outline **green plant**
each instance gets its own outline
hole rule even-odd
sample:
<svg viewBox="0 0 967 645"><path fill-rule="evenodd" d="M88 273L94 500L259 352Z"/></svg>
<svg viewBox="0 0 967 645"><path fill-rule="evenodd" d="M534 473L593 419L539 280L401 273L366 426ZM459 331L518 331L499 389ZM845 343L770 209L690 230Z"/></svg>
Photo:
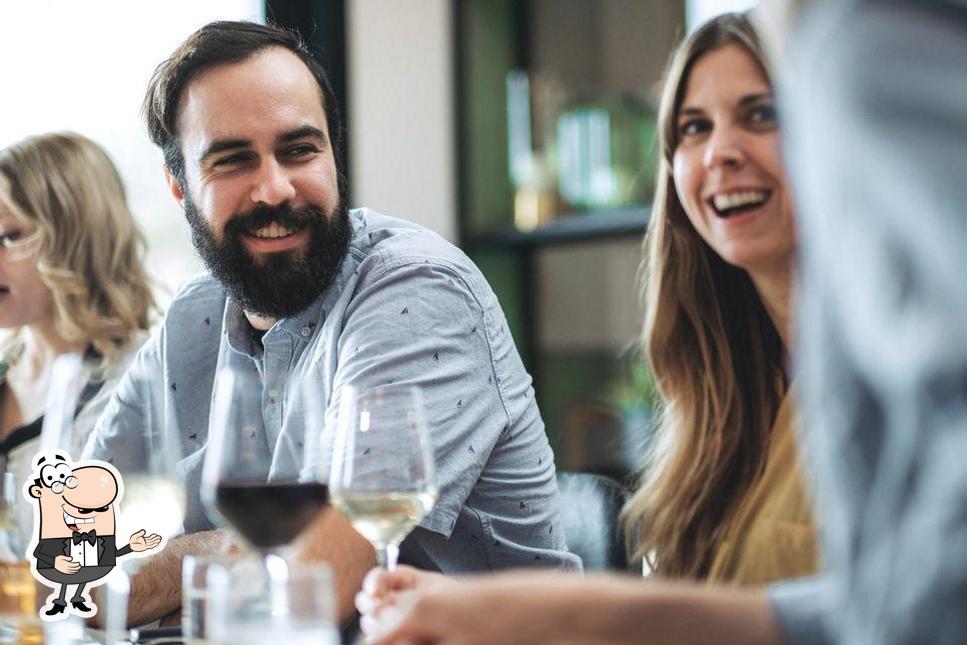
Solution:
<svg viewBox="0 0 967 645"><path fill-rule="evenodd" d="M605 389L604 400L625 416L642 411L651 411L657 403L657 392L653 376L646 361L641 356L632 356L624 368L622 377L609 384Z"/></svg>

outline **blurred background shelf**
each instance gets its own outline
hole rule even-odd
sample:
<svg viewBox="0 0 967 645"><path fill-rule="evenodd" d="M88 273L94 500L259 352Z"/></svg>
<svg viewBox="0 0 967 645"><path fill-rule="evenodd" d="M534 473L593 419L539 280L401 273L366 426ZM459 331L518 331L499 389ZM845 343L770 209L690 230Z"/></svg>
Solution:
<svg viewBox="0 0 967 645"><path fill-rule="evenodd" d="M531 247L570 244L631 236L643 237L650 214L650 206L633 206L597 211L565 214L531 231L522 231L515 227L511 226L489 233L468 236L463 242L466 248L492 247Z"/></svg>
<svg viewBox="0 0 967 645"><path fill-rule="evenodd" d="M654 173L654 98L669 51L686 26L685 0L455 0L454 16L457 164L457 229L459 244L479 266L498 295L524 363L534 379L535 392L560 469L591 470L624 478L637 468L642 453L633 440L642 434L641 415L630 412L628 389L635 362L629 351L638 345L643 320L638 281L642 240L650 215L650 186ZM575 150L566 146L569 126L601 125L612 135L601 146L600 129L584 129L577 143L594 153L584 160L595 163L603 150L616 154L627 141L653 143L625 156L612 159L616 182L632 182L636 194L603 199L608 208L580 206L580 200L603 201L587 191L586 175L575 180L564 160ZM515 205L520 207L523 186L525 200L536 211L518 221L548 220L529 232L515 225ZM529 138L535 157L531 166L517 164ZM580 123L580 117L596 109L601 116L596 124ZM515 101L516 91L530 92L529 114L527 101ZM520 140L522 113L531 121Z"/></svg>

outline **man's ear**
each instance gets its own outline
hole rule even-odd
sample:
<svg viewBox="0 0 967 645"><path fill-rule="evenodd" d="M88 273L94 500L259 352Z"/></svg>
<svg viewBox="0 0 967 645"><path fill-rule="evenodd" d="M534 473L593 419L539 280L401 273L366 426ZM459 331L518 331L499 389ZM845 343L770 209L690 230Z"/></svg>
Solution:
<svg viewBox="0 0 967 645"><path fill-rule="evenodd" d="M30 486L28 490L30 496L34 498L41 498L41 487L35 484Z"/></svg>
<svg viewBox="0 0 967 645"><path fill-rule="evenodd" d="M168 188L172 195L180 206L184 207L184 194L180 185L177 179L166 165L164 168L165 178Z"/></svg>

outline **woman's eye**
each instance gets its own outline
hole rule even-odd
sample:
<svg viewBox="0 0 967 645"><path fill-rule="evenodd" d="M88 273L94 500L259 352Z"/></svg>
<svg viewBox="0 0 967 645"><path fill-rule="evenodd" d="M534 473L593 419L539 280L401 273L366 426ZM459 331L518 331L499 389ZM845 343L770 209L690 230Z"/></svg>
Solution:
<svg viewBox="0 0 967 645"><path fill-rule="evenodd" d="M748 115L751 122L758 123L774 123L777 118L777 112L775 106L771 105L764 105L753 108Z"/></svg>
<svg viewBox="0 0 967 645"><path fill-rule="evenodd" d="M0 244L6 247L10 246L21 238L21 231L11 231L1 234L0 235Z"/></svg>
<svg viewBox="0 0 967 645"><path fill-rule="evenodd" d="M705 132L709 129L709 125L707 121L702 119L693 119L681 123L679 126L679 135L683 137L697 135Z"/></svg>

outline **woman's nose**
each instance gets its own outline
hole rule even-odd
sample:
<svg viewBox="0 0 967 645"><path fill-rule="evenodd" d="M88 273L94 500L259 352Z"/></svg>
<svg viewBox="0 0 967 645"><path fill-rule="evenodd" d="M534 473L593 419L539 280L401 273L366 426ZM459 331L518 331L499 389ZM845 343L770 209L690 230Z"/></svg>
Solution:
<svg viewBox="0 0 967 645"><path fill-rule="evenodd" d="M717 128L711 135L707 141L703 162L706 169L727 166L740 166L745 160L745 153L740 136L729 128Z"/></svg>

